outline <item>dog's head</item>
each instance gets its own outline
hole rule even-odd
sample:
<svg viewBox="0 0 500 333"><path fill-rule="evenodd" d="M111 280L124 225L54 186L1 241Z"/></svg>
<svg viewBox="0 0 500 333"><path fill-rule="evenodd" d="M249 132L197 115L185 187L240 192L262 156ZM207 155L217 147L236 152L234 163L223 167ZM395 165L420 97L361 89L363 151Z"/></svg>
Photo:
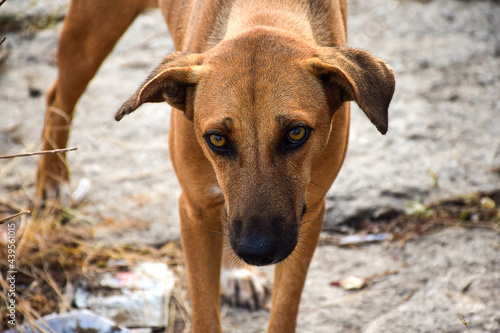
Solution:
<svg viewBox="0 0 500 333"><path fill-rule="evenodd" d="M286 258L297 245L300 222L306 210L306 188L310 181L311 166L328 142L334 113L347 101L356 101L379 131L385 135L388 124L387 109L393 94L395 85L393 72L385 63L366 52L345 47L312 47L298 39L264 28L257 28L220 44L204 53L179 52L167 56L135 94L121 107L116 116L117 121L144 103L166 101L193 122L194 131L207 159L212 163L220 186L224 194L230 242L235 253L249 264L262 265L276 263Z"/></svg>

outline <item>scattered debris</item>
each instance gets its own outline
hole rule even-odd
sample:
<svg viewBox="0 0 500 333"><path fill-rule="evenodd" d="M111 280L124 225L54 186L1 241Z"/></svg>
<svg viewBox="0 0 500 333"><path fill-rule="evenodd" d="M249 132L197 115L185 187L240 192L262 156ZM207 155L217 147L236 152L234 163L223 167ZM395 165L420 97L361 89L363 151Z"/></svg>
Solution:
<svg viewBox="0 0 500 333"><path fill-rule="evenodd" d="M496 205L495 201L488 197L482 197L480 201L480 204L483 209L489 210L491 211L495 209Z"/></svg>
<svg viewBox="0 0 500 333"><path fill-rule="evenodd" d="M75 310L68 313L62 314L51 314L44 317L39 320L33 325L25 324L16 329L10 329L4 332L7 333L15 333L19 332L28 333L39 333L43 332L42 329L52 333L65 333L69 332L94 333L131 333L131 331L117 326L115 322L86 310ZM36 328L33 326L39 326Z"/></svg>
<svg viewBox="0 0 500 333"><path fill-rule="evenodd" d="M345 290L358 290L363 288L370 284L376 280L386 276L391 275L398 274L398 271L388 271L380 274L376 274L366 278L362 278L354 276L349 276L337 281L331 281L330 285L339 287Z"/></svg>
<svg viewBox="0 0 500 333"><path fill-rule="evenodd" d="M87 178L82 178L79 183L78 186L71 196L71 200L74 205L78 204L86 197L89 192L91 187L91 183L89 179Z"/></svg>
<svg viewBox="0 0 500 333"><path fill-rule="evenodd" d="M357 234L345 236L340 238L338 244L340 246L352 245L359 244L375 242L382 241L391 240L392 238L392 234L388 233L383 233L379 234Z"/></svg>
<svg viewBox="0 0 500 333"><path fill-rule="evenodd" d="M129 327L167 327L168 306L174 283L174 274L164 262L142 262L131 271L121 272L109 272L102 275L94 282L85 288L79 287L76 292L75 299L75 305L79 308L87 308L108 318L112 318L118 325Z"/></svg>
<svg viewBox="0 0 500 333"><path fill-rule="evenodd" d="M405 205L404 211L406 215L414 216L419 217L430 217L434 215L435 211L431 208L423 204L422 200L421 199L418 199L411 201Z"/></svg>
<svg viewBox="0 0 500 333"><path fill-rule="evenodd" d="M330 285L340 287L345 290L361 289L362 288L367 284L365 279L353 276L349 276L340 280L331 282Z"/></svg>
<svg viewBox="0 0 500 333"><path fill-rule="evenodd" d="M28 91L29 97L33 98L37 98L41 96L42 96L43 93L41 89L38 88L33 86L29 86L28 89Z"/></svg>
<svg viewBox="0 0 500 333"><path fill-rule="evenodd" d="M337 225L335 229L328 230L334 233L323 235L321 240L323 244L338 245L343 236L336 236L340 234L357 234L362 233L367 235L388 233L392 234L393 240L405 241L428 233L435 232L447 227L476 228L483 228L490 229L500 232L500 190L482 193L476 193L466 196L453 198L426 205L421 199L412 200L407 204L404 212L390 210L382 215L376 215L374 210L365 213L357 218L348 220L341 224Z"/></svg>
<svg viewBox="0 0 500 333"><path fill-rule="evenodd" d="M35 210L31 216L23 215L13 220L16 226L16 268L18 272L16 277L18 308L18 323L34 323L36 318L57 312L71 311L78 281L93 281L107 274L117 274L129 270L135 274L141 273L151 280L174 274L170 270L166 274L165 264L177 274L181 255L179 245L171 242L160 247L123 245L107 245L99 243L93 236L94 225L67 213L67 223L62 223L61 218L51 214L50 210L39 212ZM0 272L7 271L6 237L2 234L5 224L0 229ZM6 310L5 296L9 286L0 279L0 314ZM21 210L17 207L0 202L0 212L8 216ZM4 317L0 322L0 332L10 327ZM164 307L156 309L167 314L168 304ZM155 293L154 285L150 284L151 289L144 293ZM150 261L161 262L159 266L151 265ZM158 293L154 296L163 300L163 295ZM164 289L172 290L168 283ZM129 267L138 267L135 271ZM126 275L120 276L124 280Z"/></svg>
<svg viewBox="0 0 500 333"><path fill-rule="evenodd" d="M470 333L471 331L466 320L465 319L462 315L459 314L457 315L462 323L467 329Z"/></svg>

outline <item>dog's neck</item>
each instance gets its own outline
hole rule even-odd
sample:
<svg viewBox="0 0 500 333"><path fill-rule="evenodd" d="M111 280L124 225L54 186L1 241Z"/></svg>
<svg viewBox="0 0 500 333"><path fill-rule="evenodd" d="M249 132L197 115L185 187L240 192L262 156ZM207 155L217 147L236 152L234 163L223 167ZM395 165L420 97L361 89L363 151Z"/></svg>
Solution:
<svg viewBox="0 0 500 333"><path fill-rule="evenodd" d="M283 1L271 0L192 0L190 10L184 20L170 20L168 13L164 13L171 31L188 31L187 35L175 37L177 49L196 52L203 52L213 47L222 41L235 37L240 34L257 27L265 27L282 30L309 43L313 46L324 46L345 45L346 35L343 18L337 1L327 1L289 0ZM212 8L219 8L215 13Z"/></svg>
<svg viewBox="0 0 500 333"><path fill-rule="evenodd" d="M231 39L244 32L257 27L265 27L283 30L311 43L316 44L311 26L307 14L310 10L303 1L257 1L238 1L232 8L228 21L225 34L223 39Z"/></svg>

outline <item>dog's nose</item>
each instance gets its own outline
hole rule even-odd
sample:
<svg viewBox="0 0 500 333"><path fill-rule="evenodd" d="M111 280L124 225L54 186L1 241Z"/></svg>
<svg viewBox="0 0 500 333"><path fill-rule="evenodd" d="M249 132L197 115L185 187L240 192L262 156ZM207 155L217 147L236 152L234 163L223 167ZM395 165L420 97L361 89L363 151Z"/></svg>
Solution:
<svg viewBox="0 0 500 333"><path fill-rule="evenodd" d="M241 240L238 245L236 251L238 256L248 264L260 266L272 264L275 262L278 256L278 250L273 242L268 238L264 236L256 236L254 237L246 237Z"/></svg>

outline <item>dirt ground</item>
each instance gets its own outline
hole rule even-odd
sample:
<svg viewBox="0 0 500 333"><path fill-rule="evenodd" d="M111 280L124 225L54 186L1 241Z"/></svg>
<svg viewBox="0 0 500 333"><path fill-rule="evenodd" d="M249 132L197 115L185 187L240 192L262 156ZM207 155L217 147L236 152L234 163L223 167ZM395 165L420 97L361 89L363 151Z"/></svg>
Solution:
<svg viewBox="0 0 500 333"><path fill-rule="evenodd" d="M500 190L500 3L496 1L429 0L369 1L350 1L349 24L349 46L365 49L387 61L395 69L397 84L396 92L390 111L390 132L382 138L358 109L353 108L350 150L343 169L329 194L329 208L325 223L326 230L349 230L346 224L372 224L382 212L399 212L420 201L427 203L446 198ZM325 232L311 267L302 300L297 332L447 332L469 332L457 315L464 316L472 333L500 332L500 236L497 230L454 226L404 242L379 243L355 247L339 247L330 242L331 234ZM169 161L167 143L170 109L165 105L147 105L117 124L113 119L114 112L151 70L173 47L160 13L152 9L139 17L106 61L78 104L69 146L76 146L79 150L68 154L72 175L71 187L74 191L82 181L90 183L90 192L74 207L83 219L96 224L95 237L103 242L129 244L159 244L179 239L177 201L180 190ZM0 32L8 38L0 48L0 155L38 150L44 107L43 93L55 79L55 53L58 37L68 0L8 0L0 9ZM0 201L12 207L30 207L34 199L34 181L37 158L0 160ZM222 323L225 332L264 332L270 314L266 309L255 312L224 307ZM381 275L362 290L347 291L329 284L349 276L367 278ZM263 271L272 278L272 267Z"/></svg>

